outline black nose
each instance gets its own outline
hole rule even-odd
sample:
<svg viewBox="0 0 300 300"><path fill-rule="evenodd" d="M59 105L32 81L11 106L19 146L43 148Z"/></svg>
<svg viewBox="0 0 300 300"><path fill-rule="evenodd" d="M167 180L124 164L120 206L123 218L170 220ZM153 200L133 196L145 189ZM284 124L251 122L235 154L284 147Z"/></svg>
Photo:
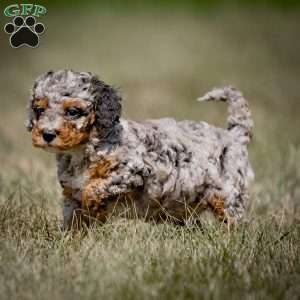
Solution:
<svg viewBox="0 0 300 300"><path fill-rule="evenodd" d="M43 138L46 142L50 143L56 136L56 134L51 132L44 132L43 134Z"/></svg>

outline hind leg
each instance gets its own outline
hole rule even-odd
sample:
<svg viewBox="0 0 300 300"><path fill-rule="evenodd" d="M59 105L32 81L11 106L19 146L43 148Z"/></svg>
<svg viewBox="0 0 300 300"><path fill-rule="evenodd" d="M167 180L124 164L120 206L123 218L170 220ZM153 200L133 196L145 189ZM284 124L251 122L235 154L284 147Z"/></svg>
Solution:
<svg viewBox="0 0 300 300"><path fill-rule="evenodd" d="M226 199L222 197L215 195L208 200L208 205L209 207L212 211L215 216L221 221L225 223L230 227L235 224L237 224L239 219L236 215L236 214L232 212L232 210L227 207Z"/></svg>
<svg viewBox="0 0 300 300"><path fill-rule="evenodd" d="M220 158L220 189L216 195L223 199L224 204L223 207L224 215L229 221L228 222L238 223L242 218L244 214L246 205L248 201L248 193L249 183L253 178L253 172L249 162L247 148L246 146L236 142L234 142L229 146L227 147ZM216 206L221 205L218 200L211 200L212 205Z"/></svg>

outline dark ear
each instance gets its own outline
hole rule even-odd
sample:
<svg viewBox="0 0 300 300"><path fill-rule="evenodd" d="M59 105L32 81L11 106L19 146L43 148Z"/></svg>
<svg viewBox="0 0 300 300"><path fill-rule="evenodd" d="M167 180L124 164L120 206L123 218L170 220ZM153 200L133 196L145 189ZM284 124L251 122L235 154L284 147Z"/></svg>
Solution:
<svg viewBox="0 0 300 300"><path fill-rule="evenodd" d="M104 134L110 131L118 125L121 114L121 98L119 95L117 90L101 81L95 76L92 78L93 94L95 98L95 124L100 134L102 133Z"/></svg>

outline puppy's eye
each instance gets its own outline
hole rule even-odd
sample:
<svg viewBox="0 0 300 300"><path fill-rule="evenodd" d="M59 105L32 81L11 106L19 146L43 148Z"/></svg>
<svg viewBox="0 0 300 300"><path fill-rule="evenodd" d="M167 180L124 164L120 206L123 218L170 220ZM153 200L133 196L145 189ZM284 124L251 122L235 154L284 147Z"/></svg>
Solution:
<svg viewBox="0 0 300 300"><path fill-rule="evenodd" d="M75 118L81 117L84 113L82 109L75 107L70 107L68 108L67 108L65 112L66 116L73 117L77 117Z"/></svg>
<svg viewBox="0 0 300 300"><path fill-rule="evenodd" d="M40 107L36 107L35 106L34 111L38 119L43 113L44 113L45 109L46 108Z"/></svg>

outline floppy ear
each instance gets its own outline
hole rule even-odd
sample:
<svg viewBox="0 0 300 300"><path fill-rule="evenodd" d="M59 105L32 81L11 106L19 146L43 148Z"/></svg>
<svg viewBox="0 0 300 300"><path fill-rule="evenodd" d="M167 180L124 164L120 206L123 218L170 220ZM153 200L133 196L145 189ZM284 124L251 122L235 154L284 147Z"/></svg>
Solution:
<svg viewBox="0 0 300 300"><path fill-rule="evenodd" d="M121 98L119 95L117 90L101 81L95 76L92 79L93 93L95 100L95 122L94 124L98 130L101 135L105 137L107 134L119 124L119 120L121 115Z"/></svg>

